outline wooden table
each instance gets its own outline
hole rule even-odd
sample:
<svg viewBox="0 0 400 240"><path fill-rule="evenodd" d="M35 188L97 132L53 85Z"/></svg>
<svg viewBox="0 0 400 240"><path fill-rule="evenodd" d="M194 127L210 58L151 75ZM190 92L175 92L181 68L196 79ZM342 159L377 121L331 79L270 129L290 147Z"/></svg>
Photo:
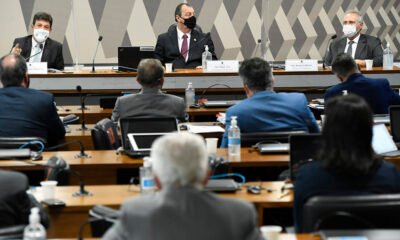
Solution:
<svg viewBox="0 0 400 240"><path fill-rule="evenodd" d="M72 194L78 190L78 186L69 186L57 187L55 197L66 202L66 207L49 209L50 217L50 227L48 230L48 237L52 238L56 237L61 238L76 237L79 226L87 220L88 216L88 212L94 205L101 204L118 209L122 203L129 197L137 196L140 194L138 186L120 185L107 185L103 186L87 186L87 190L93 194L93 196L87 197L73 197ZM244 186L238 191L234 193L222 193L218 195L223 197L236 198L251 202L255 204L258 213L259 223L262 223L264 209L272 208L291 207L293 200L292 192L282 194L281 189L284 184L283 182L263 182L261 187L265 188L260 195L248 194ZM41 188L39 187L32 191L35 197L40 201L42 198ZM90 236L90 230L88 226L85 230L85 236ZM260 184L258 183L246 183L249 184ZM268 188L270 191L266 192Z"/></svg>

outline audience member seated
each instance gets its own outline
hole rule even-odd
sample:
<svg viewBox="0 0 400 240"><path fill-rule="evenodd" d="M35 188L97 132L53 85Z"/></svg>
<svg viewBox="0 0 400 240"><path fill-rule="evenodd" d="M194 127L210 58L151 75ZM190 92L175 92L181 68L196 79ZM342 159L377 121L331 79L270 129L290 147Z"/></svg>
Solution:
<svg viewBox="0 0 400 240"><path fill-rule="evenodd" d="M177 24L176 27L169 28L167 32L160 35L158 37L155 50L155 57L160 60L163 64L168 63L173 63L174 68L195 68L202 65L202 54L205 50L205 45L207 45L214 61L217 59L214 50L214 45L211 36L202 33L196 26L196 18L194 8L186 3L180 3L176 8L174 17Z"/></svg>
<svg viewBox="0 0 400 240"><path fill-rule="evenodd" d="M54 101L53 96L48 93L29 88L30 79L27 73L27 65L25 59L18 55L10 54L0 58L0 77L3 87L0 91L0 136L5 137L40 137L46 140L49 146L55 144L65 136L65 129L58 115Z"/></svg>
<svg viewBox="0 0 400 240"><path fill-rule="evenodd" d="M257 226L257 217L253 204L232 198L222 198L203 189L208 177L208 157L203 138L197 135L186 133L172 133L156 140L153 145L151 155L156 185L161 190L157 193L143 195L131 199L123 204L121 218L105 235L102 239L116 239L165 240L170 239L213 240L228 239L232 240L255 239L263 239Z"/></svg>
<svg viewBox="0 0 400 240"><path fill-rule="evenodd" d="M119 97L116 102L112 115L112 120L117 122L120 118L141 117L174 117L183 120L186 118L185 103L182 98L172 95L162 93L161 89L164 82L164 69L160 61L156 59L143 59L138 66L138 71L136 79L138 83L142 86L140 93Z"/></svg>
<svg viewBox="0 0 400 240"><path fill-rule="evenodd" d="M220 147L227 147L228 143L228 132L232 115L237 117L238 125L242 133L283 131L291 131L320 132L314 116L308 107L308 103L304 94L300 93L280 93L274 92L273 87L274 79L272 73L272 69L267 62L259 58L246 60L240 65L239 73L243 81L244 89L248 98L237 104L227 109L226 116L226 127L222 142Z"/></svg>
<svg viewBox="0 0 400 240"><path fill-rule="evenodd" d="M34 197L26 192L29 187L28 179L24 174L17 172L10 171L0 170L0 182L2 183L0 189L0 228L18 225L25 225L29 224L29 220L30 210L33 207L37 207L41 210L40 214L42 223L44 226L48 226L48 218L47 214L43 209L40 204L36 201Z"/></svg>
<svg viewBox="0 0 400 240"><path fill-rule="evenodd" d="M294 202L294 220L297 233L301 230L302 208L306 201L313 196L322 195L339 195L383 193L395 193L400 192L400 174L394 165L383 160L375 155L371 145L373 120L371 111L367 103L359 96L350 94L350 95L337 97L330 100L326 103L324 124L322 133L321 148L319 154L315 157L313 161L306 164L301 167L297 175L295 183Z"/></svg>
<svg viewBox="0 0 400 240"><path fill-rule="evenodd" d="M387 114L390 105L400 105L400 98L399 94L393 91L388 80L383 78L379 79L368 78L361 74L356 63L351 56L341 52L335 59L332 65L332 70L341 83L331 87L325 92L325 100L338 95L342 95L344 90L348 93L353 93L362 97L365 99L371 108L374 114Z"/></svg>

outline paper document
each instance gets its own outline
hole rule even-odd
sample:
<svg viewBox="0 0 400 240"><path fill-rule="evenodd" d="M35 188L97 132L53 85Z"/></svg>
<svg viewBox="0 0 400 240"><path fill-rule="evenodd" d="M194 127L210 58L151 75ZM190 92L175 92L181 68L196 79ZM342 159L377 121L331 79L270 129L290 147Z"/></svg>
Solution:
<svg viewBox="0 0 400 240"><path fill-rule="evenodd" d="M222 127L218 126L202 126L188 125L188 131L192 133L210 133L219 132L223 132L225 131Z"/></svg>

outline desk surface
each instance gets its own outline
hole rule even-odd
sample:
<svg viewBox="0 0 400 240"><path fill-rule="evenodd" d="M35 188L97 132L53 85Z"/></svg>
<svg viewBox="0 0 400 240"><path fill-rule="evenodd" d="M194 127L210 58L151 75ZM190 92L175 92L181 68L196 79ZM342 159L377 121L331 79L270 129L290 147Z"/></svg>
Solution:
<svg viewBox="0 0 400 240"><path fill-rule="evenodd" d="M137 196L140 194L138 186L120 185L109 185L105 186L87 186L86 190L94 194L89 197L73 197L72 194L78 190L79 186L73 186L57 187L55 197L66 202L66 207L60 208L53 208L49 209L51 225L48 231L48 237L72 237L76 236L79 225L87 219L89 210L96 204L100 204L115 208L118 208L127 198ZM220 196L225 197L236 198L251 202L255 204L259 216L259 222L262 223L263 217L263 212L264 208L271 208L292 207L293 197L291 192L288 194L282 194L281 189L284 183L282 182L262 182L262 187L265 188L260 195L248 194L244 187L235 193L221 193ZM39 201L43 199L40 187L33 190L32 192ZM85 232L85 236L90 236L89 227ZM259 182L253 183L246 184L260 184ZM270 191L266 192L268 188Z"/></svg>

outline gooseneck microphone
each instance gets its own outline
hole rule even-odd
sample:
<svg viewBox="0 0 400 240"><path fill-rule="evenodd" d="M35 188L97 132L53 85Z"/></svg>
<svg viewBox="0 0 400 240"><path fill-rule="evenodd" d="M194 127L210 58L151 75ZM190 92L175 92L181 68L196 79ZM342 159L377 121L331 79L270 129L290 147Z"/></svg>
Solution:
<svg viewBox="0 0 400 240"><path fill-rule="evenodd" d="M80 100L81 108L80 106L81 114L81 128L77 129L83 131L88 129L85 124L85 109L88 109L85 106L85 98L82 93L82 87L79 85L77 85L76 88L77 91L80 95Z"/></svg>
<svg viewBox="0 0 400 240"><path fill-rule="evenodd" d="M93 58L92 67L92 73L96 72L95 71L95 57L96 57L99 45L103 38L103 36L99 36L97 44Z"/></svg>
<svg viewBox="0 0 400 240"><path fill-rule="evenodd" d="M26 58L25 59L26 63L27 62L33 57L43 52L43 45L41 42L39 45L40 51L36 53L35 54L30 56Z"/></svg>
<svg viewBox="0 0 400 240"><path fill-rule="evenodd" d="M322 68L325 69L326 69L326 63L325 65L327 55L328 53L333 40L338 36L336 34L332 36L331 37L328 42L327 49L326 47L323 59Z"/></svg>
<svg viewBox="0 0 400 240"><path fill-rule="evenodd" d="M59 149L61 147L73 144L79 144L80 150L79 154L76 155L75 158L90 158L90 156L89 155L85 153L85 149L83 143L81 141L77 140L78 141L71 141L63 143L50 147L49 147L44 150L49 151Z"/></svg>

